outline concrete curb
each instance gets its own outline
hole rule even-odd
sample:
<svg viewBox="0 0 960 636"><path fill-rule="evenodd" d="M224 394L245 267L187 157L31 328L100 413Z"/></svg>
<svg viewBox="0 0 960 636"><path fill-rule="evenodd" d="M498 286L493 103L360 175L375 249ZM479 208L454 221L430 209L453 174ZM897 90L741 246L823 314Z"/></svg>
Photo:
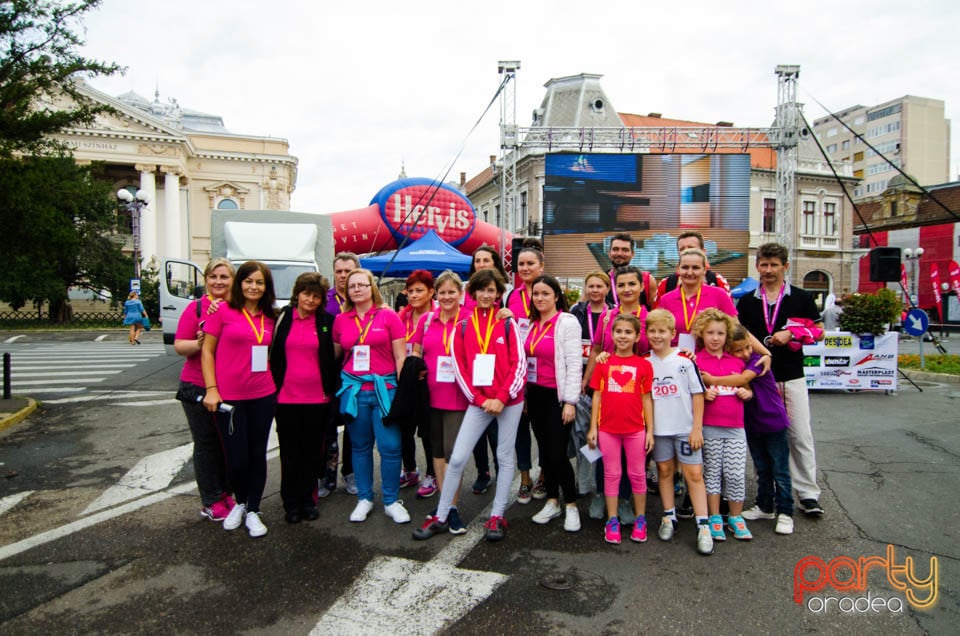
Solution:
<svg viewBox="0 0 960 636"><path fill-rule="evenodd" d="M28 404L16 412L6 416L0 421L0 433L20 423L27 417L37 409L38 405L37 401L31 398L27 397L24 398Z"/></svg>
<svg viewBox="0 0 960 636"><path fill-rule="evenodd" d="M924 381L951 384L960 384L960 375L937 373L930 372L913 369L905 369L901 368L901 371L911 379L915 381Z"/></svg>

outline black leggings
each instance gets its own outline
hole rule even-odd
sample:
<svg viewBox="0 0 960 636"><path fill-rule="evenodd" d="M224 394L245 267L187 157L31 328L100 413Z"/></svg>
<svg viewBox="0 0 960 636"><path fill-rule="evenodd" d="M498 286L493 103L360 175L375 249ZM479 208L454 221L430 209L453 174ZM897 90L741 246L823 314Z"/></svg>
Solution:
<svg viewBox="0 0 960 636"><path fill-rule="evenodd" d="M540 452L540 464L543 468L548 499L558 499L562 488L566 504L575 503L577 498L574 474L567 451L571 432L572 424L563 424L562 419L563 404L559 402L556 388L549 388L530 383L526 385L527 414L530 418L532 428L537 438Z"/></svg>
<svg viewBox="0 0 960 636"><path fill-rule="evenodd" d="M317 478L324 470L326 454L326 431L330 416L330 403L321 404L278 404L276 408L276 418L281 466L281 496L284 508L287 512L295 512L314 506L313 493L317 485Z"/></svg>
<svg viewBox="0 0 960 636"><path fill-rule="evenodd" d="M235 408L230 418L217 418L224 446L225 456L230 482L234 488L236 501L247 505L247 511L259 512L260 504L267 478L267 466L266 453L269 434L275 412L276 393L264 397L250 400L232 400L227 402Z"/></svg>

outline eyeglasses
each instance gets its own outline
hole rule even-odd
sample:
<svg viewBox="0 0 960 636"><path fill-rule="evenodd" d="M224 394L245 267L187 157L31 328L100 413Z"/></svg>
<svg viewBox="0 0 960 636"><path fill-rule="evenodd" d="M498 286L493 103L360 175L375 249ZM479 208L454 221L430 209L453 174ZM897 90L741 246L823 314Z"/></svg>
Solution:
<svg viewBox="0 0 960 636"><path fill-rule="evenodd" d="M357 290L369 287L371 287L371 283L353 283L355 284L350 284L348 287L349 290Z"/></svg>

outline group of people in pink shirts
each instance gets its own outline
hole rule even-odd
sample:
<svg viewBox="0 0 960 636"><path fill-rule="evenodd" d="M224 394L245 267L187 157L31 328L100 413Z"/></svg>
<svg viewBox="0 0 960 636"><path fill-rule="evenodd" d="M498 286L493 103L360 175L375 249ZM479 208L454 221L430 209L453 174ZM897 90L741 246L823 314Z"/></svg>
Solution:
<svg viewBox="0 0 960 636"><path fill-rule="evenodd" d="M589 272L584 281L585 299L571 308L559 280L545 273L545 257L539 244L527 245L514 256L518 283L511 291L498 253L489 247L477 250L467 281L451 272L412 271L406 281L407 305L397 312L385 305L375 278L351 252L336 255L333 287L318 273L305 273L296 280L290 305L277 311L270 268L253 260L236 269L225 259L212 260L205 270L205 294L183 311L174 346L186 359L178 392L194 441L194 466L203 515L231 530L244 526L253 538L268 533L260 508L267 477L267 444L272 422L276 420L280 454L282 506L288 524L319 518L318 501L337 488L338 452L347 491L357 497L349 522L364 523L375 508L374 447L378 456L382 512L398 525L412 520L400 496L401 487L416 486L418 499L439 493L438 502L412 534L414 539L467 532L458 507L465 472L471 456L479 463L474 493L483 493L491 477L481 462L491 445L496 467L495 494L483 524L487 541L505 539L509 504L545 500L531 521L545 525L562 516L565 531L580 532L579 486L569 450L579 411L589 446L601 449L596 489L605 513L604 539L619 544L624 488L632 495L632 540L646 541L647 456L654 461L664 507L658 537L672 541L677 524L673 474L682 473L697 518L697 550L708 555L725 536L720 510L722 496L729 506L727 526L737 539L752 538L743 518L777 519L777 532L786 535L793 499L784 452L789 420L781 397L772 440L759 433L749 446L760 480L756 505L744 511L746 450L744 404L750 404L777 354L780 316L764 307L766 334L740 322L725 282L710 271L699 233L686 233L700 245L681 248L676 278L657 283L649 274L629 265L634 243L626 234L611 237L612 272ZM799 301L803 291L784 286L781 270L768 287L780 287ZM416 465L417 435L426 461L422 476ZM533 479L532 440L537 439L539 476ZM774 384L774 396L764 394L764 410L781 395ZM410 415L423 394L422 417ZM820 510L817 496L798 496Z"/></svg>

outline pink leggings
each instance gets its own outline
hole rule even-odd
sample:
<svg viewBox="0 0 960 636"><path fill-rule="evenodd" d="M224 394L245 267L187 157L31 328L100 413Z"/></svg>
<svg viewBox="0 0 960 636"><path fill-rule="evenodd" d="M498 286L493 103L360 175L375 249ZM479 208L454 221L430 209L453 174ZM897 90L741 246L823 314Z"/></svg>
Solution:
<svg viewBox="0 0 960 636"><path fill-rule="evenodd" d="M598 436L599 446L603 454L604 484L604 495L608 497L617 497L622 474L621 461L621 447L626 455L627 471L633 494L647 493L646 474L645 430L627 434L612 434L600 430Z"/></svg>

